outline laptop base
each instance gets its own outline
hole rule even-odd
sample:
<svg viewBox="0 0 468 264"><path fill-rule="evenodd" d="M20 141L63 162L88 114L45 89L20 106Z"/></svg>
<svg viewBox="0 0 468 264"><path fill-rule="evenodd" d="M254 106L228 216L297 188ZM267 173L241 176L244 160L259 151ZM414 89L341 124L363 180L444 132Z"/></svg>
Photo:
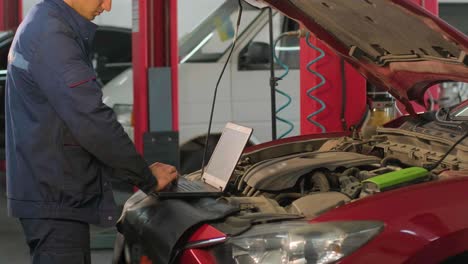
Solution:
<svg viewBox="0 0 468 264"><path fill-rule="evenodd" d="M223 192L220 190L200 181L190 181L182 177L178 181L178 183L170 185L169 187L156 193L154 193L157 197L162 198L181 198L214 197L219 197L223 195Z"/></svg>

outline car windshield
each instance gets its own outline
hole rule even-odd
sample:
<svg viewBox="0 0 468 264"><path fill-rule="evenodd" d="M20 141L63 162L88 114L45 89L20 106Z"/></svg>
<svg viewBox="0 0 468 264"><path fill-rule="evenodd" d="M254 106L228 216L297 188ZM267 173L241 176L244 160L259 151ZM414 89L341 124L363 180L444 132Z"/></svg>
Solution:
<svg viewBox="0 0 468 264"><path fill-rule="evenodd" d="M191 62L215 62L228 50L232 43L234 36L236 26L238 5L237 1L233 1L227 0L198 26L191 32L186 35L181 39L180 54L180 63ZM243 33L248 26L260 15L261 11L247 4L243 4L242 20L239 29L239 37Z"/></svg>

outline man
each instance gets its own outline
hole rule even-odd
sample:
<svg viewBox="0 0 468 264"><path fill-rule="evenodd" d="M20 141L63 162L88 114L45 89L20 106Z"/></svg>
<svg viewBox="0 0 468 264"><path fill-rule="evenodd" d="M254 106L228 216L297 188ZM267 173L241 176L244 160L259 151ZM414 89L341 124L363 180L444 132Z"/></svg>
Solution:
<svg viewBox="0 0 468 264"><path fill-rule="evenodd" d="M30 11L18 29L9 54L6 96L6 141L8 214L20 219L30 250L33 263L61 264L90 263L89 234L89 224L108 226L115 224L116 212L109 181L109 174L120 175L146 193L160 190L177 177L176 168L159 162L149 167L136 151L131 141L118 122L112 110L103 104L101 91L96 82L96 76L92 66L90 46L97 26L90 21L103 12L111 10L111 0L43 0Z"/></svg>

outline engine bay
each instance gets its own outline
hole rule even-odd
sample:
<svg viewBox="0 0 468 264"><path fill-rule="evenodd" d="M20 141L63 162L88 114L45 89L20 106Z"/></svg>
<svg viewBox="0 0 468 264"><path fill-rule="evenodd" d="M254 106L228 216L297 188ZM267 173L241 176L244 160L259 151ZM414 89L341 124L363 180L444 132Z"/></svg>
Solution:
<svg viewBox="0 0 468 264"><path fill-rule="evenodd" d="M459 139L463 140L465 132L461 127L451 127L425 116L417 118L405 116L390 123L385 127L378 128L374 134L367 138L357 137L345 137L299 141L277 145L245 153L239 162L229 185L230 196L221 199L226 202L242 208L242 214L260 213L267 214L288 214L299 215L311 219L329 210L378 193L421 183L440 180L449 177L468 176L468 140L461 141L453 150L449 150ZM436 168L429 168L443 158Z"/></svg>

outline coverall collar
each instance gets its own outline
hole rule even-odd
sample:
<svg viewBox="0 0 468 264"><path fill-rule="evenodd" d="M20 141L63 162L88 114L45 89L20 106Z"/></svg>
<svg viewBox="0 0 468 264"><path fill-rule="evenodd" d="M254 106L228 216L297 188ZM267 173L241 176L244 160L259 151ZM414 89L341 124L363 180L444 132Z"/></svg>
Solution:
<svg viewBox="0 0 468 264"><path fill-rule="evenodd" d="M51 2L57 5L64 13L66 19L74 30L79 33L85 42L90 46L92 45L93 39L98 26L90 21L83 17L66 3L62 0L44 0L47 2Z"/></svg>

